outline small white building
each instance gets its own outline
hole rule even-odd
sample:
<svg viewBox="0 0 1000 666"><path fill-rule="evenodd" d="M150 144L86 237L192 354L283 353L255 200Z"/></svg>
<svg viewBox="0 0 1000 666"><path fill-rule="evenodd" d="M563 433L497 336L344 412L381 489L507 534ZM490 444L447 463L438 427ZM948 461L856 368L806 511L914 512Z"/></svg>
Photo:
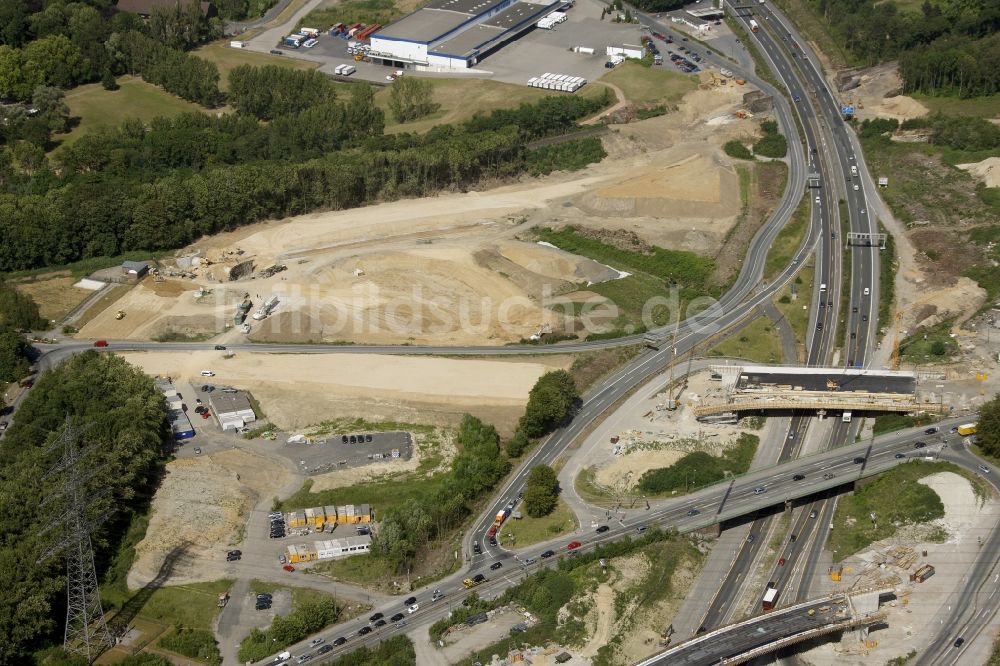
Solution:
<svg viewBox="0 0 1000 666"><path fill-rule="evenodd" d="M241 392L235 393L228 393L214 392L209 399L210 405L223 431L238 429L257 420L256 415L246 394Z"/></svg>
<svg viewBox="0 0 1000 666"><path fill-rule="evenodd" d="M314 544L317 552L318 560L331 559L370 552L371 544L371 537L367 535L362 536L355 536L319 541Z"/></svg>

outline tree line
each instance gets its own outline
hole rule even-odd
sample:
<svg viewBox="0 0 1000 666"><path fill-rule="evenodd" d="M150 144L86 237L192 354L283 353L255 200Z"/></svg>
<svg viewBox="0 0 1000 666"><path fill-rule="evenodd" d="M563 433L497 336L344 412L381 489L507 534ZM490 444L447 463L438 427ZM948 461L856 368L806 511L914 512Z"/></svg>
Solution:
<svg viewBox="0 0 1000 666"><path fill-rule="evenodd" d="M272 65L260 67L241 65L231 70L229 77L229 103L238 113L264 120L269 120L332 102L336 99L338 85L329 77L315 70L298 70Z"/></svg>
<svg viewBox="0 0 1000 666"><path fill-rule="evenodd" d="M89 452L80 463L83 475L91 474L84 491L90 494L104 488L107 493L95 501L96 514L115 507L116 513L94 533L94 545L99 577L108 568L135 511L145 505L156 487L158 465L171 438L164 402L150 378L118 357L89 352L76 356L42 375L20 406L17 417L0 444L0 524L0 560L9 564L0 568L0 584L6 593L0 597L0 664L25 664L32 652L52 641L61 641L65 588L65 565L60 557L35 565L36 558L61 533L58 529L43 536L42 528L60 520L61 501L42 508L38 499L59 480L42 475L62 453L47 446L63 428L67 416L74 424L89 426L78 435Z"/></svg>
<svg viewBox="0 0 1000 666"><path fill-rule="evenodd" d="M902 10L891 0L885 2L870 0L817 0L816 9L830 24L831 32L850 53L867 66L899 57L899 72L904 84L904 91L967 97L992 94L1000 90L1000 39L996 34L1000 26L1000 5L994 2L970 2L963 0L924 1L919 11Z"/></svg>
<svg viewBox="0 0 1000 666"><path fill-rule="evenodd" d="M112 36L109 42L109 48L114 50L116 56L121 62L125 72L140 75L148 82L160 86L177 96L209 108L217 107L225 99L218 86L219 72L215 64L166 45L154 38L134 30Z"/></svg>
<svg viewBox="0 0 1000 666"><path fill-rule="evenodd" d="M147 140L147 127L134 122L123 125L115 136L125 144L121 153L113 147L116 138L87 140L94 151L68 150L65 166L59 173L43 161L29 168L0 161L0 238L0 272L67 263L89 257L117 255L132 250L165 250L184 246L201 236L264 220L315 211L351 208L375 201L425 195L445 188L469 186L483 178L507 178L524 172L526 144L535 138L574 128L576 119L597 111L606 99L548 98L533 106L476 117L461 126L441 125L424 134L381 135L380 116L369 95L360 94L342 108L310 109L289 120L275 121L275 129L254 127L237 118L203 122L188 115L178 122L158 121ZM316 146L296 153L295 148L315 139L334 145L346 125L357 122L362 137L347 137L343 148L304 160L298 156L322 152ZM260 142L226 145L230 137L239 134L270 139L266 149ZM144 155L152 156L155 178L130 170L133 164L149 165ZM275 161L272 146L292 150ZM208 146L229 156L213 161ZM527 127L517 127L520 117L534 117ZM284 127L290 134L278 136Z"/></svg>

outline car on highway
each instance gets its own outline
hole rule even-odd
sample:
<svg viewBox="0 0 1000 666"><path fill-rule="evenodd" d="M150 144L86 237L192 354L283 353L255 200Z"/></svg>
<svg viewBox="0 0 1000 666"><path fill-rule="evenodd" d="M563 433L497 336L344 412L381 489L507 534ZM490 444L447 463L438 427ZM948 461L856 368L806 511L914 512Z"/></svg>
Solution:
<svg viewBox="0 0 1000 666"><path fill-rule="evenodd" d="M792 543L796 542L797 538L797 535L795 534L791 534L790 537L790 543Z"/></svg>
<svg viewBox="0 0 1000 666"><path fill-rule="evenodd" d="M753 491L755 495L759 495L765 493L766 493L766 487L761 486L754 489L754 491Z"/></svg>
<svg viewBox="0 0 1000 666"><path fill-rule="evenodd" d="M375 613L369 617L369 622L374 622L384 617L384 614L380 612Z"/></svg>
<svg viewBox="0 0 1000 666"><path fill-rule="evenodd" d="M403 613L397 613L395 614L389 618L391 622L397 622L405 617Z"/></svg>
<svg viewBox="0 0 1000 666"><path fill-rule="evenodd" d="M798 95L794 95L794 101L796 102L800 102L801 100L800 96Z"/></svg>
<svg viewBox="0 0 1000 666"><path fill-rule="evenodd" d="M756 539L756 535L752 534L749 534L747 538L747 542L748 544L752 544L754 543Z"/></svg>
<svg viewBox="0 0 1000 666"><path fill-rule="evenodd" d="M868 296L870 293L870 289L867 287L866 286L863 290L863 294L864 296Z"/></svg>
<svg viewBox="0 0 1000 666"><path fill-rule="evenodd" d="M406 626L407 626L407 622L404 620L402 620L394 624L394 628L400 629Z"/></svg>
<svg viewBox="0 0 1000 666"><path fill-rule="evenodd" d="M964 643L964 638L960 637L954 641L954 647L957 648L961 647Z"/></svg>
<svg viewBox="0 0 1000 666"><path fill-rule="evenodd" d="M819 196L816 196L815 199L815 203L820 203L821 200Z"/></svg>
<svg viewBox="0 0 1000 666"><path fill-rule="evenodd" d="M472 579L475 583L479 584L485 582L487 579L485 575L481 574L477 574Z"/></svg>
<svg viewBox="0 0 1000 666"><path fill-rule="evenodd" d="M930 435L930 434L934 434L938 432L938 428L936 427L930 427L925 430L924 433Z"/></svg>
<svg viewBox="0 0 1000 666"><path fill-rule="evenodd" d="M333 650L333 646L329 645L324 645L317 650L317 654L320 655L325 654Z"/></svg>
<svg viewBox="0 0 1000 666"><path fill-rule="evenodd" d="M412 605L417 602L416 596L412 596L408 598L403 602L403 606L408 606Z"/></svg>
<svg viewBox="0 0 1000 666"><path fill-rule="evenodd" d="M853 463L856 464L861 464L865 462L865 458L860 456L853 458Z"/></svg>
<svg viewBox="0 0 1000 666"><path fill-rule="evenodd" d="M368 634L372 632L372 628L368 626L364 626L359 629L357 633L358 636L363 636Z"/></svg>
<svg viewBox="0 0 1000 666"><path fill-rule="evenodd" d="M818 322L816 326L817 330L823 330L823 324L822 322Z"/></svg>
<svg viewBox="0 0 1000 666"><path fill-rule="evenodd" d="M419 604L412 604L407 610L408 614L413 614L419 610Z"/></svg>
<svg viewBox="0 0 1000 666"><path fill-rule="evenodd" d="M567 546L567 550L574 550L580 548L582 545L582 543L576 540L570 542Z"/></svg>
<svg viewBox="0 0 1000 666"><path fill-rule="evenodd" d="M609 531L610 527L607 525L602 525L596 528L596 533L603 533Z"/></svg>
<svg viewBox="0 0 1000 666"><path fill-rule="evenodd" d="M784 566L786 562L786 558L785 557L781 557L780 559L779 557L778 564L780 566Z"/></svg>
<svg viewBox="0 0 1000 666"><path fill-rule="evenodd" d="M831 473L825 473L823 476L824 480L826 480L833 479L835 475Z"/></svg>
<svg viewBox="0 0 1000 666"><path fill-rule="evenodd" d="M801 474L794 474L792 478L793 481L800 481L805 479L805 476Z"/></svg>
<svg viewBox="0 0 1000 666"><path fill-rule="evenodd" d="M310 647L315 647L325 642L325 638L319 637L310 641Z"/></svg>
<svg viewBox="0 0 1000 666"><path fill-rule="evenodd" d="M541 558L544 559L551 557L555 554L553 550L549 550L542 552L540 555Z"/></svg>
<svg viewBox="0 0 1000 666"><path fill-rule="evenodd" d="M691 517L697 515L701 512L697 509L693 508L687 511L687 516Z"/></svg>
<svg viewBox="0 0 1000 666"><path fill-rule="evenodd" d="M481 545L477 542L473 544L473 551L475 555L478 555L482 553Z"/></svg>
<svg viewBox="0 0 1000 666"><path fill-rule="evenodd" d="M347 638L343 637L339 637L333 641L333 645L338 646L344 645L347 641Z"/></svg>
<svg viewBox="0 0 1000 666"><path fill-rule="evenodd" d="M990 473L990 469L985 465L979 465L979 469L985 474L989 474Z"/></svg>
<svg viewBox="0 0 1000 666"><path fill-rule="evenodd" d="M296 664L303 664L314 656L310 653L305 653L296 658Z"/></svg>
<svg viewBox="0 0 1000 666"><path fill-rule="evenodd" d="M921 441L917 441L914 445L914 448L918 449L920 448L924 448L927 444Z"/></svg>
<svg viewBox="0 0 1000 666"><path fill-rule="evenodd" d="M499 569L503 566L502 562L495 562L490 565L490 569L493 570L497 570Z"/></svg>
<svg viewBox="0 0 1000 666"><path fill-rule="evenodd" d="M380 619L376 621L371 625L375 628L379 628L386 625L387 623L385 619Z"/></svg>
<svg viewBox="0 0 1000 666"><path fill-rule="evenodd" d="M488 541L490 545L494 547L498 545L497 539L495 537L491 537Z"/></svg>
<svg viewBox="0 0 1000 666"><path fill-rule="evenodd" d="M818 514L817 510L811 510L809 514L809 516L811 519L815 519L816 518Z"/></svg>
<svg viewBox="0 0 1000 666"><path fill-rule="evenodd" d="M894 456L895 459L901 459L906 458L906 454L899 452L900 453L896 453Z"/></svg>

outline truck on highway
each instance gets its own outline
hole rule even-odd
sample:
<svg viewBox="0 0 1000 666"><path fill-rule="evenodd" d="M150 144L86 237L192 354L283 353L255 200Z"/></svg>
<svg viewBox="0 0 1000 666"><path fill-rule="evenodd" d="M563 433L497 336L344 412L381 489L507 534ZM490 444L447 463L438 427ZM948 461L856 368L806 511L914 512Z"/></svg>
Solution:
<svg viewBox="0 0 1000 666"><path fill-rule="evenodd" d="M851 175L855 177L858 175L857 165L852 165L851 168Z"/></svg>
<svg viewBox="0 0 1000 666"><path fill-rule="evenodd" d="M852 412L850 411L844 411L842 415L842 422L846 423L850 423L852 419Z"/></svg>
<svg viewBox="0 0 1000 666"><path fill-rule="evenodd" d="M977 423L970 423L968 424L960 425L957 429L957 433L962 436L967 436L975 434L977 430Z"/></svg>
<svg viewBox="0 0 1000 666"><path fill-rule="evenodd" d="M765 612L772 610L776 604L779 592L775 583L769 583L762 600L762 610Z"/></svg>
<svg viewBox="0 0 1000 666"><path fill-rule="evenodd" d="M749 24L752 32L756 34L759 30L759 26L755 20L750 20Z"/></svg>
<svg viewBox="0 0 1000 666"><path fill-rule="evenodd" d="M470 578L467 578L463 580L463 586L468 589L474 587L478 584L475 581Z"/></svg>

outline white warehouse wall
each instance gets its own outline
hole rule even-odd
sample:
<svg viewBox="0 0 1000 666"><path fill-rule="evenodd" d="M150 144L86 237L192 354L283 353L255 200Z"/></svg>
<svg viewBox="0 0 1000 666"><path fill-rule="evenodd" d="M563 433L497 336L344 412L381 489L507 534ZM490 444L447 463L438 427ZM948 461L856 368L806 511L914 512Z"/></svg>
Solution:
<svg viewBox="0 0 1000 666"><path fill-rule="evenodd" d="M372 51L380 53L390 54L402 59L420 62L427 62L427 45L409 41L402 41L380 38L376 35L372 37L370 42Z"/></svg>

